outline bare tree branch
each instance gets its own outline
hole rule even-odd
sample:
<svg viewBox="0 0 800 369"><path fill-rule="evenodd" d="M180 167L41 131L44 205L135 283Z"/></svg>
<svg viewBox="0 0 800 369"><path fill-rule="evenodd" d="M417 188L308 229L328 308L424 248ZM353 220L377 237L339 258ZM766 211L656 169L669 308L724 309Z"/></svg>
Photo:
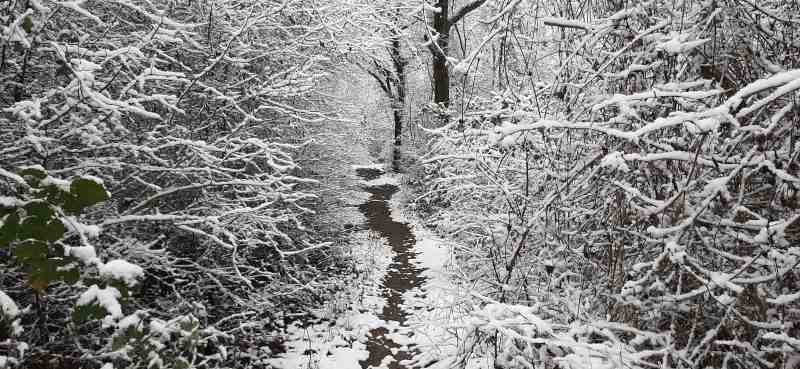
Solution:
<svg viewBox="0 0 800 369"><path fill-rule="evenodd" d="M484 4L487 0L474 0L457 11L451 16L448 19L448 24L451 26L458 22L465 16L469 13L475 10Z"/></svg>

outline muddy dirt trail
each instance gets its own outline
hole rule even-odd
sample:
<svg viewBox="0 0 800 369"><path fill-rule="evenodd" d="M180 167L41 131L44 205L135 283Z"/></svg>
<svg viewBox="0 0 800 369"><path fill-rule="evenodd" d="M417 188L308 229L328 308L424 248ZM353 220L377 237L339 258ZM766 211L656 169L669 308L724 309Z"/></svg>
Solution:
<svg viewBox="0 0 800 369"><path fill-rule="evenodd" d="M366 224L371 231L375 232L385 239L394 253L392 261L382 283L383 293L386 303L379 317L388 323L395 322L403 326L408 315L403 309L403 294L408 291L422 286L425 281L421 274L423 270L418 267L415 262L416 254L414 250L416 239L409 225L395 220L391 217L391 207L388 200L399 190L396 185L382 184L364 188L371 196L359 209L366 218ZM388 355L394 360L387 366L391 369L407 369L400 362L411 358L413 354L413 348L406 348L391 340L387 335L389 331L385 328L379 328L371 331L369 340L366 345L369 352L367 360L361 362L362 368L379 367ZM378 178L385 173L378 169L362 168L357 170L357 174L368 181Z"/></svg>

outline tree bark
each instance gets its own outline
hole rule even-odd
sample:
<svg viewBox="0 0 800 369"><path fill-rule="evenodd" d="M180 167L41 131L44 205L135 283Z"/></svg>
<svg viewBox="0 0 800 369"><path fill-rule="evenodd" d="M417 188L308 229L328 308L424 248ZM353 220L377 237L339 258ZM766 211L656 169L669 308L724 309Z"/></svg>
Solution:
<svg viewBox="0 0 800 369"><path fill-rule="evenodd" d="M447 62L447 57L449 48L450 28L469 13L475 10L485 3L487 0L473 0L458 10L452 16L449 16L449 10L450 0L437 0L436 7L440 9L439 13L434 13L433 18L433 27L437 34L437 38L435 44L431 46L433 57L432 67L434 94L434 103L449 106L450 102L449 86L450 82L450 77Z"/></svg>
<svg viewBox="0 0 800 369"><path fill-rule="evenodd" d="M449 0L438 0L436 5L441 11L434 14L433 27L439 36L436 40L436 45L433 45L433 62L432 66L434 94L434 103L449 106L449 72L447 64L447 57L449 42L449 33L451 25L448 18L449 6Z"/></svg>
<svg viewBox="0 0 800 369"><path fill-rule="evenodd" d="M394 131L395 145L401 146L401 139L406 96L406 82L405 69L406 61L403 57L401 51L401 44L400 35L395 35L391 42L390 53L395 71L396 80L395 85L395 89L393 105L394 115Z"/></svg>

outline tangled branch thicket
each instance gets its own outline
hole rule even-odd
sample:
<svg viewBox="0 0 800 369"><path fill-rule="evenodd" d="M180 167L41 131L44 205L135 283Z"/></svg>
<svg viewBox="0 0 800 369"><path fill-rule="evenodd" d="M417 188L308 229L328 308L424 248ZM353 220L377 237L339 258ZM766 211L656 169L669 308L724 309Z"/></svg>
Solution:
<svg viewBox="0 0 800 369"><path fill-rule="evenodd" d="M500 20L507 29L494 45L506 63L498 68L503 89L490 95L470 96L464 113L436 131L434 150L425 161L426 178L417 204L441 230L470 246L457 253L467 279L490 300L464 330L470 339L462 341L462 362L475 354L493 356L498 367L643 368L792 368L800 365L800 268L800 124L799 117L800 10L796 2L735 0L653 1L606 1L516 2L516 12L506 12Z"/></svg>
<svg viewBox="0 0 800 369"><path fill-rule="evenodd" d="M3 207L34 202L36 196L16 173L21 168L48 176L41 183L58 184L69 178L94 178L110 192L110 199L77 217L61 217L67 232L43 255L82 272L75 284L26 285L29 271L13 257L24 249L18 244L0 245L3 268L0 284L0 367L17 364L27 367L175 367L258 367L260 359L269 355L269 333L282 323L274 306L312 298L307 289L331 261L315 254L322 244L304 229L315 196L299 189L310 181L299 177L293 154L303 143L296 123L321 119L307 98L323 75L326 62L318 39L324 28L311 5L304 1L147 1L131 0L93 1L12 0L0 2L0 192ZM144 269L129 294L112 288L102 277L116 272L100 260L124 259ZM80 294L79 305L95 300L103 309L96 313L107 318L78 324L70 317ZM115 311L114 303L104 297L123 297L123 311Z"/></svg>

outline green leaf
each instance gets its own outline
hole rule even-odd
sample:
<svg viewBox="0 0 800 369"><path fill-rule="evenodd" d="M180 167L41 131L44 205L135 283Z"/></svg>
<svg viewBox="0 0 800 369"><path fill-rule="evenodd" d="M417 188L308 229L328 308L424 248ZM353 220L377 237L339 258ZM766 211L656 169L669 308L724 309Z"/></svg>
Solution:
<svg viewBox="0 0 800 369"><path fill-rule="evenodd" d="M29 285L35 290L41 293L46 290L50 283L50 281L45 275L41 274L31 274L29 277Z"/></svg>
<svg viewBox="0 0 800 369"><path fill-rule="evenodd" d="M71 284L77 283L80 278L80 270L72 266L67 266L75 262L74 258L53 257L44 259L30 259L26 262L31 268L29 275L29 284L36 289L42 291L54 282L61 281Z"/></svg>
<svg viewBox="0 0 800 369"><path fill-rule="evenodd" d="M58 240L62 238L66 231L66 229L64 225L60 219L53 219L45 225L41 237L42 240L53 242Z"/></svg>
<svg viewBox="0 0 800 369"><path fill-rule="evenodd" d="M40 181L44 179L47 175L45 171L37 167L24 167L18 170L18 174L25 179L28 184L33 187L38 187Z"/></svg>
<svg viewBox="0 0 800 369"><path fill-rule="evenodd" d="M80 271L76 268L71 268L73 269L64 270L60 271L59 274L60 279L69 284L74 284L78 282L80 278Z"/></svg>
<svg viewBox="0 0 800 369"><path fill-rule="evenodd" d="M23 19L22 26L22 27L26 32L27 33L31 33L32 30L34 25L32 20L31 17L27 16Z"/></svg>
<svg viewBox="0 0 800 369"><path fill-rule="evenodd" d="M28 215L32 217L49 218L53 217L55 213L48 203L43 201L33 201L28 203L23 207Z"/></svg>
<svg viewBox="0 0 800 369"><path fill-rule="evenodd" d="M112 350L117 351L122 349L132 341L140 339L144 337L144 333L138 330L137 326L128 326L122 334L117 335L113 337L112 342Z"/></svg>
<svg viewBox="0 0 800 369"><path fill-rule="evenodd" d="M122 298L126 298L130 297L130 291L128 286L122 281L117 280L113 280L109 282L109 285L117 289L120 293Z"/></svg>
<svg viewBox="0 0 800 369"><path fill-rule="evenodd" d="M53 218L51 219L36 217L30 217L23 219L18 232L18 238L22 240L33 239L52 242L61 239L66 231L66 229L62 222L58 219Z"/></svg>
<svg viewBox="0 0 800 369"><path fill-rule="evenodd" d="M23 218L19 226L17 237L21 240L34 239L45 241L55 241L60 239L67 230L61 220L55 217L55 212L49 204L43 201L35 201L27 204L24 207L27 217Z"/></svg>
<svg viewBox="0 0 800 369"><path fill-rule="evenodd" d="M38 260L34 260L29 263L32 267L31 271L29 274L29 282L30 286L38 291L42 292L53 282L63 279L63 272L58 270L59 267L65 265L65 261L59 258L48 258L50 259Z"/></svg>
<svg viewBox="0 0 800 369"><path fill-rule="evenodd" d="M14 251L14 256L21 262L27 264L37 261L45 260L48 255L48 247L45 242L32 240L29 240L16 247Z"/></svg>
<svg viewBox="0 0 800 369"><path fill-rule="evenodd" d="M125 335L120 335L113 337L112 342L112 351L117 351L123 349L127 344L129 340L129 338L126 333Z"/></svg>
<svg viewBox="0 0 800 369"><path fill-rule="evenodd" d="M10 214L15 213L17 209L17 208L13 206L11 207L5 207L2 205L0 205L0 219L4 216Z"/></svg>
<svg viewBox="0 0 800 369"><path fill-rule="evenodd" d="M93 303L88 305L80 305L76 307L73 313L73 321L80 324L94 319L101 319L107 315L107 311L102 307Z"/></svg>
<svg viewBox="0 0 800 369"><path fill-rule="evenodd" d="M72 198L68 199L65 204L65 209L71 212L76 213L87 207L91 206L109 199L108 191L99 183L85 178L77 178L71 182L70 193L72 194Z"/></svg>
<svg viewBox="0 0 800 369"><path fill-rule="evenodd" d="M64 205L69 199L73 197L71 193L65 191L60 187L54 184L50 184L44 188L44 189L40 194L50 203L54 205Z"/></svg>
<svg viewBox="0 0 800 369"><path fill-rule="evenodd" d="M7 319L4 319L4 315L0 314L0 337L12 337L13 335L13 331L12 322Z"/></svg>
<svg viewBox="0 0 800 369"><path fill-rule="evenodd" d="M0 228L0 248L5 248L9 246L11 242L17 239L17 235L19 230L19 215L15 212L5 216L7 217L3 220L3 224Z"/></svg>

